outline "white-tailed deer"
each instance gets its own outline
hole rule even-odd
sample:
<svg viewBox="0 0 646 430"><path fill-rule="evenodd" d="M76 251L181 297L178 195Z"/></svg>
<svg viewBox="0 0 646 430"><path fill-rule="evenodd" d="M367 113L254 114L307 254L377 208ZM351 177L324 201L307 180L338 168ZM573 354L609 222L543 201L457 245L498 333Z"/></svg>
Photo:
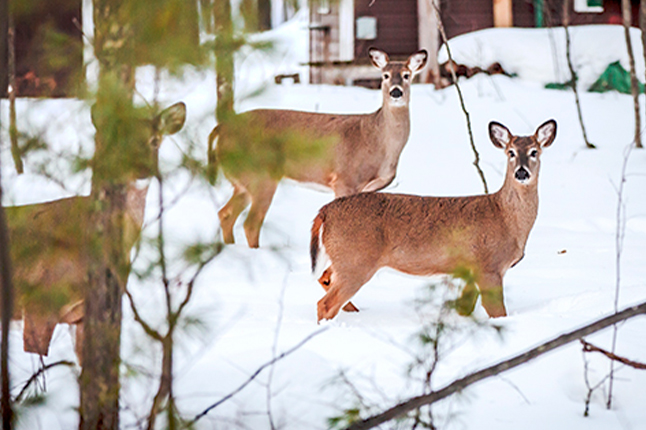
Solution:
<svg viewBox="0 0 646 430"><path fill-rule="evenodd" d="M313 223L311 241L312 268L315 273L322 269L320 254L325 253L331 264L318 279L327 293L318 303L318 320L334 318L344 304L356 310L348 300L382 267L390 267L405 273L416 275L452 274L461 269L471 273L476 283L467 283L457 303L458 312L470 315L480 292L484 308L491 317L506 316L502 283L505 272L523 258L526 241L536 219L538 206L537 184L542 150L553 143L556 133L556 121L550 120L539 126L533 136L521 137L512 135L506 127L496 122L489 123L489 133L494 146L505 150L508 159L506 177L500 190L493 194L459 197L428 197L383 193L364 193L337 199L322 208Z"/></svg>
<svg viewBox="0 0 646 430"><path fill-rule="evenodd" d="M87 282L88 268L88 234L90 230L92 196L66 198L45 203L5 208L11 245L11 251L17 295L16 318L24 320L23 335L24 351L46 356L55 326L59 323L77 324L76 343L77 356L81 350L84 307L82 299L83 286ZM185 103L179 102L164 110L152 120L143 121L137 137L132 144L142 145L136 153L150 158L137 164L137 171L130 175L126 192L125 211L123 215L124 236L123 241L128 263L130 251L139 237L143 222L148 183L143 184L138 180L152 177L157 173L158 149L163 135L175 134L183 127L186 114Z"/></svg>
<svg viewBox="0 0 646 430"><path fill-rule="evenodd" d="M411 55L406 62L390 62L387 54L372 47L369 52L373 64L382 71L381 88L383 99L382 107L373 113L349 115L316 113L288 110L260 109L236 115L231 122L216 126L209 137L209 161L213 166L217 162L234 186L233 196L218 213L224 242L234 243L233 228L237 218L251 200L251 208L243 225L249 247L258 247L261 227L280 179L286 177L297 181L319 184L332 189L337 197L363 192L381 190L394 180L400 155L408 139L410 130L409 105L411 83L414 75L424 67L428 55L425 49ZM212 145L218 137L217 148Z"/></svg>

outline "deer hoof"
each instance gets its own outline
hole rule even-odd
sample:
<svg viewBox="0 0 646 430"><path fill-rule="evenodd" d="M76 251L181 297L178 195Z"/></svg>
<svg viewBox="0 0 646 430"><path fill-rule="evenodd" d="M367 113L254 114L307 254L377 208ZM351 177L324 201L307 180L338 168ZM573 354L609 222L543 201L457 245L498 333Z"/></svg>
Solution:
<svg viewBox="0 0 646 430"><path fill-rule="evenodd" d="M346 312L359 312L359 309L354 305L350 302L348 302L342 309Z"/></svg>

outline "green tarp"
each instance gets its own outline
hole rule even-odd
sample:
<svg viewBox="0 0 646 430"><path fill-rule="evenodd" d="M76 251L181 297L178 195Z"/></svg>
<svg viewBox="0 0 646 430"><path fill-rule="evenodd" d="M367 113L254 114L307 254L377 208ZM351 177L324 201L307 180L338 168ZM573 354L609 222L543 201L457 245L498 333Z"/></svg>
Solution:
<svg viewBox="0 0 646 430"><path fill-rule="evenodd" d="M631 94L631 89L630 74L621 65L619 61L617 61L608 65L608 66L595 83L591 85L587 90L591 92L607 92L613 90L626 94ZM571 88L571 81L566 83L549 83L545 85L546 88L551 89L566 89ZM642 83L638 83L640 92L644 93L644 86Z"/></svg>
<svg viewBox="0 0 646 430"><path fill-rule="evenodd" d="M613 90L626 94L631 94L631 84L629 72L624 69L618 61L610 64L595 83L587 90L591 92L605 92ZM638 82L640 94L644 92L644 85Z"/></svg>

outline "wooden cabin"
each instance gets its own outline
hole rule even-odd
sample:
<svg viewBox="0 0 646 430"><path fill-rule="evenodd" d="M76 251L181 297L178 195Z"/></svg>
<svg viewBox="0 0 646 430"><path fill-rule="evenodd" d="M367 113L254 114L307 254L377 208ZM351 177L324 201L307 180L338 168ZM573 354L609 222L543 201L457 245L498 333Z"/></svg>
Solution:
<svg viewBox="0 0 646 430"><path fill-rule="evenodd" d="M380 74L369 65L367 49L374 46L384 50L394 58L405 58L417 49L426 48L431 54L429 69L433 69L437 50L441 43L437 25L436 13L430 0L310 0L310 83L353 84L371 86ZM563 9L563 0L435 0L440 12L441 20L448 38L482 29L494 27L549 27L562 25ZM571 0L570 25L595 24L622 24L621 0ZM639 26L639 0L632 0L633 26ZM422 80L428 81L428 74L422 76Z"/></svg>

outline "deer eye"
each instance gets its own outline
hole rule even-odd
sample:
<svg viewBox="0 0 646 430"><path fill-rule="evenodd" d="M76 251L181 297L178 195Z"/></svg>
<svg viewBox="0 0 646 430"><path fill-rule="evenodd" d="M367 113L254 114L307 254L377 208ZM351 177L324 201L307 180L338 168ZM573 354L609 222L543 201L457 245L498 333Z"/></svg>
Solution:
<svg viewBox="0 0 646 430"><path fill-rule="evenodd" d="M534 149L529 153L530 157L535 158L537 157L538 153L539 152L535 149Z"/></svg>
<svg viewBox="0 0 646 430"><path fill-rule="evenodd" d="M410 79L410 73L408 72L406 72L402 74L403 79L406 80Z"/></svg>
<svg viewBox="0 0 646 430"><path fill-rule="evenodd" d="M383 79L386 80L390 79L391 76L390 73L384 73L383 75Z"/></svg>
<svg viewBox="0 0 646 430"><path fill-rule="evenodd" d="M510 150L511 151L508 151L509 158L511 159L515 158L515 154L514 151Z"/></svg>

